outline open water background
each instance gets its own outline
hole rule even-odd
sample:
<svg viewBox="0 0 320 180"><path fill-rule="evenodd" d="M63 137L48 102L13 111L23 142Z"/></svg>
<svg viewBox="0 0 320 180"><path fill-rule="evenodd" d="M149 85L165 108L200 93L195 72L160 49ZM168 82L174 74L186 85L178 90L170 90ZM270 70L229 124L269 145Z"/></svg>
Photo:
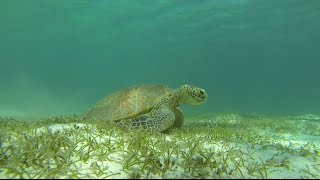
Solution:
<svg viewBox="0 0 320 180"><path fill-rule="evenodd" d="M119 89L137 84L160 83L166 84L174 88L184 84L190 84L204 88L209 96L208 102L200 107L183 106L185 114L220 112L236 112L282 114L320 113L320 83L319 79L320 59L320 0L163 0L159 1L141 0L137 1L129 0L0 0L0 116L39 116L81 113L102 97Z"/></svg>

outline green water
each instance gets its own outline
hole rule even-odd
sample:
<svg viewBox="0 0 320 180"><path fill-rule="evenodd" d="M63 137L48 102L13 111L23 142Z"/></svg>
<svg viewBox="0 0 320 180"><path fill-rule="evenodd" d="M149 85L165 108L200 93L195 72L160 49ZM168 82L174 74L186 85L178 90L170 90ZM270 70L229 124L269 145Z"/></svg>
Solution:
<svg viewBox="0 0 320 180"><path fill-rule="evenodd" d="M320 56L319 52L320 42L320 1L316 0L166 0L159 1L141 0L79 0L75 1L57 0L0 0L0 115L29 116L39 116L63 114L81 113L102 97L121 88L138 84L161 83L174 87L184 84L190 84L204 88L209 96L208 103L198 107L184 106L185 114L215 112L235 112L288 114L319 113L320 101L320 87L319 78Z"/></svg>

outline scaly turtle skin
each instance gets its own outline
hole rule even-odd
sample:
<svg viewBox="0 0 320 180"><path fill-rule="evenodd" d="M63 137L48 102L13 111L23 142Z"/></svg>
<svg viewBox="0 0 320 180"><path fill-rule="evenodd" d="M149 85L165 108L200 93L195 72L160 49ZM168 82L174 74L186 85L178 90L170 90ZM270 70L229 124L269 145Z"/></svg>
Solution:
<svg viewBox="0 0 320 180"><path fill-rule="evenodd" d="M160 132L173 126L178 127L182 126L184 117L182 111L177 107L182 104L201 104L205 102L208 96L204 90L200 88L188 85L184 85L176 89L172 89L164 85L141 85L127 88L116 92L106 97L99 101L85 114L85 118L92 119L100 119L114 123L128 129L143 129L152 132Z"/></svg>

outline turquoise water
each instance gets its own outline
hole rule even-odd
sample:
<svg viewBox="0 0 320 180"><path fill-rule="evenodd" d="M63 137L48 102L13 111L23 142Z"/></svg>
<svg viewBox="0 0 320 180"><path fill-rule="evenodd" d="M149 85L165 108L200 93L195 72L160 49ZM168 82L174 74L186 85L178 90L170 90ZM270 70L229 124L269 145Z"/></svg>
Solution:
<svg viewBox="0 0 320 180"><path fill-rule="evenodd" d="M220 112L278 113L282 114L319 113L320 101L320 85L319 80L320 54L320 1L316 0L188 0L139 1L125 0L88 0L76 1L54 0L0 0L0 115L33 116L80 113L102 97L119 89L137 84L158 83L167 84L172 87L177 87L183 84L190 84L204 88L209 96L208 103L198 107L184 106L185 113Z"/></svg>

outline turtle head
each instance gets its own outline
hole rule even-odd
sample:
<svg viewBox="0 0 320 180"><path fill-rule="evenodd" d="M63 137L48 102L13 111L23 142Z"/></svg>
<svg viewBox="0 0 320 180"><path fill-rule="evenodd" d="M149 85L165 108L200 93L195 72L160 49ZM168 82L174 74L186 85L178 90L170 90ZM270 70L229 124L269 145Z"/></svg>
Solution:
<svg viewBox="0 0 320 180"><path fill-rule="evenodd" d="M179 90L180 96L180 103L183 104L191 104L195 105L205 103L208 97L207 93L203 89L196 87L188 85L182 85Z"/></svg>

